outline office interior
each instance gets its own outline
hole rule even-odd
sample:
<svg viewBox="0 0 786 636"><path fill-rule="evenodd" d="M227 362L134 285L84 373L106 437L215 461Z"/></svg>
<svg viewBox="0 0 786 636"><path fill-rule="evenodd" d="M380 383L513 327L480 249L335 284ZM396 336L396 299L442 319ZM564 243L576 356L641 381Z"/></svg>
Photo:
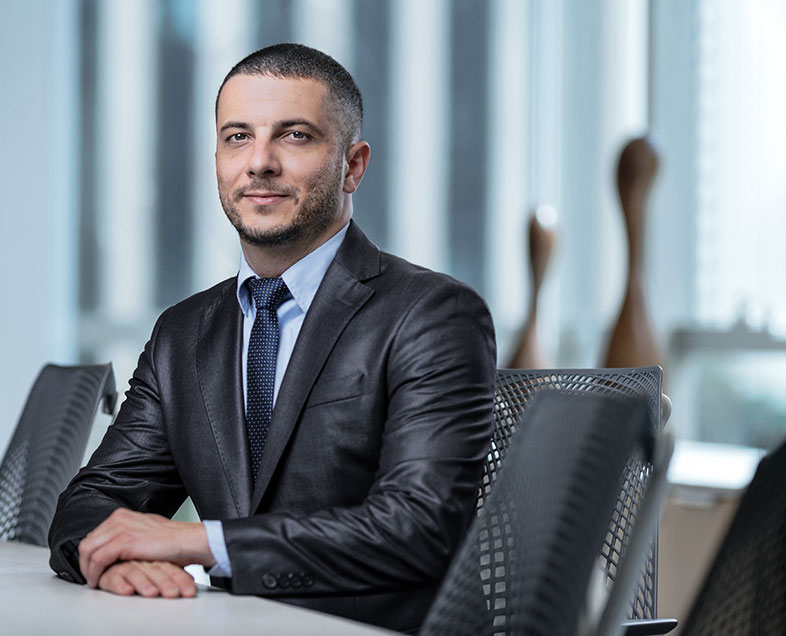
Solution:
<svg viewBox="0 0 786 636"><path fill-rule="evenodd" d="M213 161L215 93L226 71L247 52L278 41L298 41L327 51L350 70L364 95L371 166L355 199L355 220L381 248L469 283L485 297L495 319L500 367L509 365L529 313L532 288L529 229L533 213L550 240L538 302L537 341L544 366L558 368L603 367L629 274L626 225L615 180L621 151L629 141L644 137L658 164L643 214L641 272L646 305L673 409L669 424L679 440L671 472L673 484L660 529L659 614L680 616L760 456L780 443L786 430L786 253L781 244L786 228L786 2L779 0L121 0L32 0L0 3L2 194L0 269L5 302L0 317L0 448L5 448L39 367L45 363L112 362L121 392L160 310L237 272L239 243L218 202ZM97 418L87 450L95 448L110 418Z"/></svg>

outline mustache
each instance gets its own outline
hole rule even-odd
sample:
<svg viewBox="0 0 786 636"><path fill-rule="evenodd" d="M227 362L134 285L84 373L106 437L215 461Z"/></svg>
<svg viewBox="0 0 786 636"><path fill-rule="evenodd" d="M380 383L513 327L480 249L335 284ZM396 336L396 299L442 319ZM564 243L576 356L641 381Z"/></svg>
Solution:
<svg viewBox="0 0 786 636"><path fill-rule="evenodd" d="M299 194L299 190L293 186L284 186L280 184L276 184L269 180L259 179L236 189L233 193L233 200L238 201L249 192L256 191L265 191L283 195L287 195L296 198Z"/></svg>

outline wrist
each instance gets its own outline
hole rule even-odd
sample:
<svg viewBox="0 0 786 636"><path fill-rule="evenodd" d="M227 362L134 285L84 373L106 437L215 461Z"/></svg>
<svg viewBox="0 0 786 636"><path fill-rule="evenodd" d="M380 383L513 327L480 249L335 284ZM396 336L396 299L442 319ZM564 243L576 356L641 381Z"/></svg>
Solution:
<svg viewBox="0 0 786 636"><path fill-rule="evenodd" d="M209 547L206 530L201 522L175 522L179 524L180 554L179 562L183 565L196 564L208 567L214 566L215 560Z"/></svg>

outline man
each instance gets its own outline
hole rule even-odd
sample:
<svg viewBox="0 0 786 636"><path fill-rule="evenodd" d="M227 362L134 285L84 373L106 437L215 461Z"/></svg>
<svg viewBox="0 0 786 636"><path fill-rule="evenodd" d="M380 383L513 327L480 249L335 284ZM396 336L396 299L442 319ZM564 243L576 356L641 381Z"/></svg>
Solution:
<svg viewBox="0 0 786 636"><path fill-rule="evenodd" d="M194 595L195 585L182 566L204 564L215 581L233 593L262 595L403 631L417 630L472 514L483 459L490 439L495 354L492 323L484 303L467 286L378 251L352 221L352 196L368 165L370 149L360 138L362 97L347 71L326 54L298 45L284 43L251 54L231 70L218 93L216 167L221 205L239 233L243 255L239 274L163 312L140 358L122 408L98 449L61 496L50 533L51 566L61 577L120 594L173 597ZM189 495L204 523L173 522L169 518Z"/></svg>

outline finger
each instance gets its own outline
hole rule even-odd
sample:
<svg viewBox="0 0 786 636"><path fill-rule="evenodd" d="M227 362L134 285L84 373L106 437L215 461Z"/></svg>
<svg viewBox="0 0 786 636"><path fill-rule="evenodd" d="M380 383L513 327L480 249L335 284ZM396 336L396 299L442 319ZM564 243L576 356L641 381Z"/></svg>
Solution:
<svg viewBox="0 0 786 636"><path fill-rule="evenodd" d="M142 566L146 574L158 589L161 595L167 598L175 598L180 596L180 591L178 586L170 574L168 563L144 563Z"/></svg>
<svg viewBox="0 0 786 636"><path fill-rule="evenodd" d="M178 586L182 597L194 597L197 593L197 586L192 576L182 568L177 566L173 566L177 569L173 575L173 578Z"/></svg>
<svg viewBox="0 0 786 636"><path fill-rule="evenodd" d="M83 574L87 580L89 587L97 587L99 577L110 567L118 561L124 561L132 557L126 548L130 538L124 533L113 537L111 541L108 541L95 549L86 556L86 563L83 570Z"/></svg>
<svg viewBox="0 0 786 636"><path fill-rule="evenodd" d="M196 593L196 585L190 575L181 567L175 564L167 562L156 562L148 564L152 570L148 574L158 586L164 596L168 598L173 598L181 596L186 597L193 597Z"/></svg>
<svg viewBox="0 0 786 636"><path fill-rule="evenodd" d="M124 565L123 572L125 578L134 589L136 593L144 597L155 597L161 595L162 591L158 583L151 574L148 563L130 561L118 565Z"/></svg>
<svg viewBox="0 0 786 636"><path fill-rule="evenodd" d="M100 578L98 582L98 588L105 591L120 595L124 595L128 596L134 594L136 590L128 581L124 575L124 571L127 564L123 563L108 569Z"/></svg>
<svg viewBox="0 0 786 636"><path fill-rule="evenodd" d="M91 561L95 552L112 540L120 529L117 521L123 517L122 512L130 512L123 509L116 509L102 522L82 539L78 546L80 569L91 587L97 586L97 576L92 580L88 573ZM104 572L102 570L99 575Z"/></svg>
<svg viewBox="0 0 786 636"><path fill-rule="evenodd" d="M79 560L80 570L87 580L90 587L95 587L95 581L90 581L89 570L90 563L94 556L95 551L100 548L111 539L110 533L103 532L100 524L96 529L81 540L78 546Z"/></svg>

